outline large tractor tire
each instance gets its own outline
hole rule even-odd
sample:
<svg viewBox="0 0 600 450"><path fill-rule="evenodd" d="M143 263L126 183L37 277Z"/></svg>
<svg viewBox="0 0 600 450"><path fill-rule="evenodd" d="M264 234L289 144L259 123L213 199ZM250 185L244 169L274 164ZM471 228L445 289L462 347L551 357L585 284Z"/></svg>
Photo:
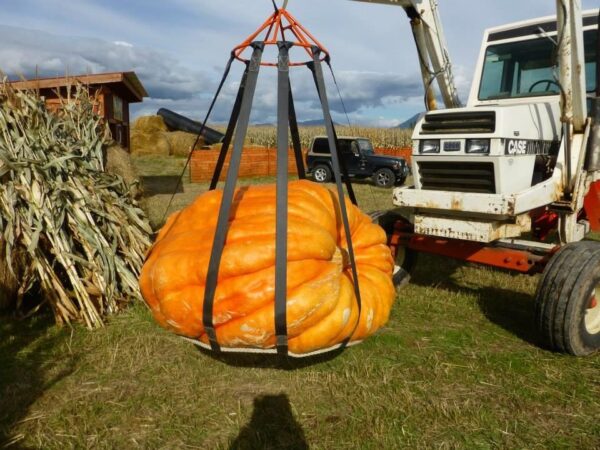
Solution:
<svg viewBox="0 0 600 450"><path fill-rule="evenodd" d="M600 242L584 241L566 245L551 259L544 272L536 293L536 317L537 325L545 344L549 349L578 356L588 355L600 349Z"/></svg>
<svg viewBox="0 0 600 450"><path fill-rule="evenodd" d="M408 283L417 263L417 257L418 253L406 247L399 246L395 248L394 260L395 258L395 265L393 277L393 284L398 287ZM376 211L369 214L375 223L379 225L385 230L388 237L389 242L394 231L395 224L399 220L404 220L401 216L391 211Z"/></svg>

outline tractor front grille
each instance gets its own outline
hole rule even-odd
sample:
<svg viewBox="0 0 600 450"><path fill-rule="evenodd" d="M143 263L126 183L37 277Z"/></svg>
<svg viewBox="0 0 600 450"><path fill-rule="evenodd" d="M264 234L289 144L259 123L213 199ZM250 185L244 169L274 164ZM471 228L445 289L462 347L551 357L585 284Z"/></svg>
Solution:
<svg viewBox="0 0 600 450"><path fill-rule="evenodd" d="M478 111L476 112L457 112L447 113L427 114L421 128L420 134L425 135L450 134L479 134L494 133L496 128L496 115L494 111Z"/></svg>
<svg viewBox="0 0 600 450"><path fill-rule="evenodd" d="M422 189L428 190L485 193L496 194L494 167L493 162L444 162L422 161L418 163L419 175Z"/></svg>

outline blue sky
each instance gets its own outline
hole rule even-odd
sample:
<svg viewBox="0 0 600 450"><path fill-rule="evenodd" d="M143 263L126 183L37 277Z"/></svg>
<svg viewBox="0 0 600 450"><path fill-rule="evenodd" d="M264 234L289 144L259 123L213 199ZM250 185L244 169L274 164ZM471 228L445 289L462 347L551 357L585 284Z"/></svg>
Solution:
<svg viewBox="0 0 600 450"><path fill-rule="evenodd" d="M135 70L150 94L150 98L134 108L134 115L155 113L158 108L166 107L196 118L203 117L221 75L231 49L261 24L272 11L271 0L126 0L4 0L0 21L0 69L11 77L33 77L36 71L46 76L94 72ZM370 125L393 126L423 110L422 88L416 54L408 20L401 8L339 0L290 0L288 8L331 52L335 71L352 122ZM554 0L439 0L439 7L461 97L465 101L478 54L483 30L488 27L555 13ZM305 68L299 68L292 73L300 120L318 119L320 115L315 92ZM276 96L273 69L266 69L261 75L253 116L253 122L274 122ZM213 122L225 122L228 117L241 73L241 65L236 65L216 110ZM340 123L346 122L336 92L330 90L335 118ZM583 0L584 8L598 8L598 0Z"/></svg>

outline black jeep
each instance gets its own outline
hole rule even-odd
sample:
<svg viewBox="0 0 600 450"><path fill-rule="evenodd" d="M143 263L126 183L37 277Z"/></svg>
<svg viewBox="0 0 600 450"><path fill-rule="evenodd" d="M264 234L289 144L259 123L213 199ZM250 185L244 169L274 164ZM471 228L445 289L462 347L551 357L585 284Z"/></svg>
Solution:
<svg viewBox="0 0 600 450"><path fill-rule="evenodd" d="M395 185L401 185L405 182L410 170L404 158L376 155L368 138L340 137L338 140L341 154L347 168L350 177L359 178L367 178L371 177L376 185L382 187L391 187ZM327 137L315 137L307 156L307 170L317 182L325 183L332 180L331 156Z"/></svg>

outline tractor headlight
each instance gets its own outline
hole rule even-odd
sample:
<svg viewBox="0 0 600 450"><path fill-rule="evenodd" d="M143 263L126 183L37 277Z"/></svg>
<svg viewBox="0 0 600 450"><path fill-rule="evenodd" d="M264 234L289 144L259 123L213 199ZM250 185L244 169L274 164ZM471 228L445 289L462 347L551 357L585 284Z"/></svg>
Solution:
<svg viewBox="0 0 600 450"><path fill-rule="evenodd" d="M427 154L440 153L440 140L422 140L420 144L420 153L423 154Z"/></svg>
<svg viewBox="0 0 600 450"><path fill-rule="evenodd" d="M470 139L466 141L466 153L471 154L489 154L490 152L491 143L490 139Z"/></svg>

